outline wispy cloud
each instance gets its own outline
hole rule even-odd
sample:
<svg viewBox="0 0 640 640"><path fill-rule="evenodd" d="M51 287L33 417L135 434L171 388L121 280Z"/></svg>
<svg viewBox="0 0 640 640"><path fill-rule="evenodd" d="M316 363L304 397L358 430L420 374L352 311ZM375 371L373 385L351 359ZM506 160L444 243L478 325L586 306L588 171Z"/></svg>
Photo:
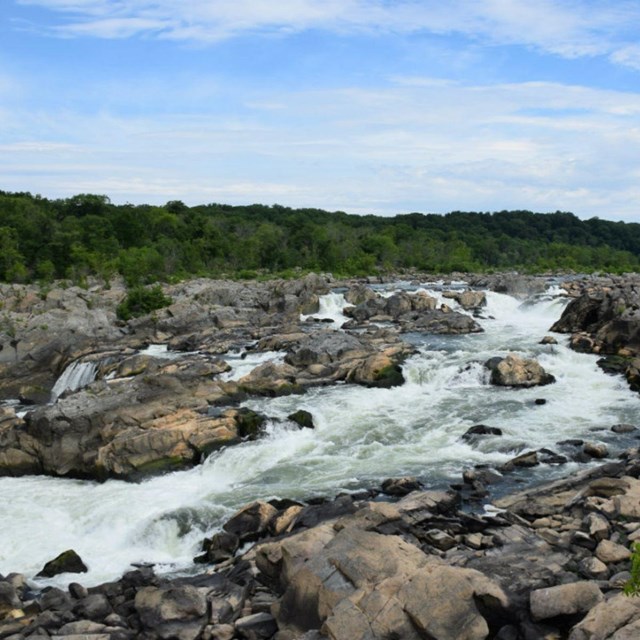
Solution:
<svg viewBox="0 0 640 640"><path fill-rule="evenodd" d="M68 37L81 35L105 38L125 38L140 34L185 41L212 42L245 33L292 33L314 28L343 33L355 32L460 34L490 44L518 44L565 57L608 55L613 63L637 68L639 64L637 43L628 27L640 23L640 4L634 0L619 0L614 3L604 0L538 0L534 3L510 0L397 0L390 2L383 0L284 0L268 3L261 0L131 0L125 2L116 0L19 0L22 5L36 5L64 15L62 23L55 27L55 32Z"/></svg>
<svg viewBox="0 0 640 640"><path fill-rule="evenodd" d="M640 95L552 83L531 82L472 87L452 82L444 84L416 78L389 88L255 92L255 103L280 106L267 112L268 118L225 113L140 115L82 114L70 111L24 113L22 120L23 139L3 146L0 156L0 176L10 176L13 188L32 190L34 182L44 194L65 196L84 191L109 194L115 201L161 202L177 198L193 204L214 200L232 203L266 202L385 214L407 211L490 210L497 208L564 209L583 215L631 219L637 213Z"/></svg>

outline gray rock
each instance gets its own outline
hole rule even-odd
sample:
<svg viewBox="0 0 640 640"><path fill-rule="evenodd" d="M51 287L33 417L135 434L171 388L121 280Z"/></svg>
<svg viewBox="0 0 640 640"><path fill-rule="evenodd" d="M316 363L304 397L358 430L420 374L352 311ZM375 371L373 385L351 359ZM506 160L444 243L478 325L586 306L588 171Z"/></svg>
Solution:
<svg viewBox="0 0 640 640"><path fill-rule="evenodd" d="M238 619L235 623L235 629L241 638L248 640L266 640L272 637L274 633L278 630L278 626L276 620L271 614L262 612L249 615Z"/></svg>
<svg viewBox="0 0 640 640"><path fill-rule="evenodd" d="M172 633L178 633L181 638L191 638L191 633L196 630L200 634L206 623L207 603L206 596L199 590L189 585L173 586L169 585L165 587L144 587L137 592L135 598L135 608L144 627L154 631L164 638L170 638Z"/></svg>
<svg viewBox="0 0 640 640"><path fill-rule="evenodd" d="M560 585L532 591L530 597L530 607L532 618L537 621L550 619L563 615L569 615L587 612L598 603L604 601L604 596L596 583L587 581Z"/></svg>

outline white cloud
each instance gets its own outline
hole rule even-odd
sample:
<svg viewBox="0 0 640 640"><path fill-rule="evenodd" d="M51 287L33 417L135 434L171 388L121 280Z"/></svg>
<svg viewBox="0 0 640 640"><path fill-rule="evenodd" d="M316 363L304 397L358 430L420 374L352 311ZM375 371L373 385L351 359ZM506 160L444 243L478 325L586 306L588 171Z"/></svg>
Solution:
<svg viewBox="0 0 640 640"><path fill-rule="evenodd" d="M640 23L640 4L634 0L619 0L614 3L603 0L538 0L528 3L521 0L397 0L282 0L275 2L260 0L129 0L20 0L21 4L37 5L63 14L66 18L56 31L67 36L84 35L106 38L123 38L138 34L150 34L176 40L210 42L249 32L289 33L315 28L347 33L362 31L407 33L426 32L441 34L457 33L493 44L518 44L566 57L606 55L615 63L638 68L637 35L630 26Z"/></svg>
<svg viewBox="0 0 640 640"><path fill-rule="evenodd" d="M633 44L628 46L624 46L615 51L610 55L613 62L639 70L640 70L640 44Z"/></svg>
<svg viewBox="0 0 640 640"><path fill-rule="evenodd" d="M11 123L13 137L0 148L0 184L6 189L37 191L52 198L82 192L106 193L116 202L163 202L176 198L191 204L213 201L236 203L258 202L386 214L411 211L529 209L541 211L566 209L585 217L640 219L638 181L640 150L640 95L549 83L526 83L471 87L416 78L380 90L352 89L284 92L280 89L253 91L252 104L278 105L278 109L231 115L215 111L215 100L207 113L124 116L106 111L91 116L71 111L30 111Z"/></svg>

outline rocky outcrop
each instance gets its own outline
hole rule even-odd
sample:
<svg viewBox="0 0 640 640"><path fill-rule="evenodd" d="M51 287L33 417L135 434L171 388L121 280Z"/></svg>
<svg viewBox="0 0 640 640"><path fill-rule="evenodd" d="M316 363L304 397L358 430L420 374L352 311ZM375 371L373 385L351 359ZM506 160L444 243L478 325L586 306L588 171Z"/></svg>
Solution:
<svg viewBox="0 0 640 640"><path fill-rule="evenodd" d="M216 397L225 398L225 393L211 375L216 370L203 360L191 358L161 366L154 375L141 375L132 380L98 381L86 389L59 399L56 404L39 408L27 414L24 421L0 433L0 474L17 475L37 469L40 473L75 477L103 479L110 477L137 479L149 474L193 466L214 449L257 435L262 418L245 410L231 408L212 412L209 405ZM17 452L22 452L26 459L21 458Z"/></svg>
<svg viewBox="0 0 640 640"><path fill-rule="evenodd" d="M352 319L357 326L371 322L397 322L403 332L415 332L441 334L461 334L481 332L482 328L468 315L450 310L444 307L437 308L437 300L422 290L412 294L399 292L387 297L379 296L373 297L369 296L365 297L360 291L359 297L353 296L352 300L364 300L355 306L344 308L344 314ZM463 308L475 308L482 304L482 295L475 292L457 292L450 294L452 298L459 299L472 306Z"/></svg>
<svg viewBox="0 0 640 640"><path fill-rule="evenodd" d="M243 392L269 396L300 392L312 386L320 386L342 381L373 387L390 387L404 383L400 365L414 350L411 346L401 341L395 332L383 329L376 329L368 333L354 334L331 331L319 331L312 334L298 333L272 336L258 343L258 349L285 349L287 352L283 363L264 363L237 382Z"/></svg>
<svg viewBox="0 0 640 640"><path fill-rule="evenodd" d="M624 374L634 391L640 389L640 285L635 278L582 289L582 293L568 304L561 317L552 327L553 331L572 334L570 344L573 349L583 352L597 353L605 356L599 363L606 372Z"/></svg>

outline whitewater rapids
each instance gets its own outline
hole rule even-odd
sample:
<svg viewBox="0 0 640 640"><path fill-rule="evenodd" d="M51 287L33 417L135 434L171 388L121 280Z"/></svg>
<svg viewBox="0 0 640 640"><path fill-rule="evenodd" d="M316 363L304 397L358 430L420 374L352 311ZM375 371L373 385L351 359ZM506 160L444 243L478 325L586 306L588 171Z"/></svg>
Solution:
<svg viewBox="0 0 640 640"><path fill-rule="evenodd" d="M175 571L189 567L203 537L216 531L237 508L255 499L331 497L338 493L377 485L388 476L416 475L432 487L460 481L462 468L480 463L500 464L523 450L545 447L557 450L556 442L574 437L615 443L608 428L617 423L640 424L640 400L619 377L606 376L596 365L597 358L568 350L566 336L557 336L559 345L538 344L560 314L567 299L551 295L526 306L507 296L489 292L485 318L479 320L486 332L467 336L405 336L419 351L404 364L405 385L387 390L344 385L314 389L302 396L250 400L245 405L275 418L264 437L213 453L200 467L134 484L111 480L103 484L44 477L0 478L0 573L21 572L32 578L49 559L72 547L90 568L89 574L61 576L36 583L63 585L76 580L90 586L118 577L134 563L155 563L157 571ZM558 381L549 386L524 390L489 387L482 361L510 352L536 358ZM481 423L503 429L503 438L488 438L475 449L459 438L470 426ZM341 324L342 295L333 293L324 299L320 315ZM298 408L312 412L316 428L299 430L285 419ZM266 357L258 354L238 362L229 377L239 377ZM556 472L569 473L576 466L550 467L544 465L535 471L539 477ZM547 400L545 405L534 404L539 397Z"/></svg>

